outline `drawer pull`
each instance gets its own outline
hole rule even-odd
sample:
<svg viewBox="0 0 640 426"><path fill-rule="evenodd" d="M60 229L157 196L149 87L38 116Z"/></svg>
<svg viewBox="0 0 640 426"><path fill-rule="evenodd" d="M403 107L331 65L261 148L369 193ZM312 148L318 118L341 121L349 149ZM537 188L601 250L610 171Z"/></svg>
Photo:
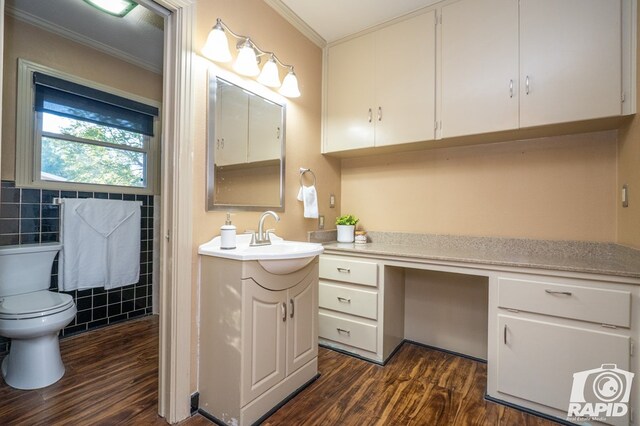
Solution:
<svg viewBox="0 0 640 426"><path fill-rule="evenodd" d="M343 329L341 328L337 328L337 330L339 333L343 333L349 335L350 335L350 330Z"/></svg>
<svg viewBox="0 0 640 426"><path fill-rule="evenodd" d="M350 273L350 269L348 268L337 267L338 272L345 273Z"/></svg>
<svg viewBox="0 0 640 426"><path fill-rule="evenodd" d="M572 296L572 294L571 292L563 291L556 291L545 289L545 291L547 294L560 295Z"/></svg>
<svg viewBox="0 0 640 426"><path fill-rule="evenodd" d="M351 299L350 298L346 298L338 296L337 297L338 301L344 303L351 303Z"/></svg>

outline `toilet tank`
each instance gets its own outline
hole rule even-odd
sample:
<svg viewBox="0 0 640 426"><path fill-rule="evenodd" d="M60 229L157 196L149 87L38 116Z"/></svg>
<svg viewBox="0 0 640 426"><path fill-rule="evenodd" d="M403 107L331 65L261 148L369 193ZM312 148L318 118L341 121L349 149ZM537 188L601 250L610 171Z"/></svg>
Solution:
<svg viewBox="0 0 640 426"><path fill-rule="evenodd" d="M52 266L56 255L63 246L59 243L45 243L41 244L31 244L0 246L0 297L26 293L42 290L46 290L50 287Z"/></svg>

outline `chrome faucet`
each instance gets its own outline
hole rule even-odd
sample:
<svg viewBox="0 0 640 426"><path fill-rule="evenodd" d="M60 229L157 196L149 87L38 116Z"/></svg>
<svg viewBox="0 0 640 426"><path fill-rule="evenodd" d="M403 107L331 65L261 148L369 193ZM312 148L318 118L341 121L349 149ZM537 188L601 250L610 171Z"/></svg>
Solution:
<svg viewBox="0 0 640 426"><path fill-rule="evenodd" d="M263 232L264 226L264 222L267 216L271 216L278 222L280 219L277 213L270 211L265 211L261 216L259 220L258 232L257 235L254 232L250 245L253 246L270 245L271 243L269 234L269 230Z"/></svg>

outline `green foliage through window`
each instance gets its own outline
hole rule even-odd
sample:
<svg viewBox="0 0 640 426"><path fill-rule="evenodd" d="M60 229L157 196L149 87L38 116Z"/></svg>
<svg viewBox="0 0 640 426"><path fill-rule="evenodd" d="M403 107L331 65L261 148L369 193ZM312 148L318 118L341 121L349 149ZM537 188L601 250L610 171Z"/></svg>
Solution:
<svg viewBox="0 0 640 426"><path fill-rule="evenodd" d="M126 148L144 148L146 136L140 134L83 121L58 117L51 114L43 113L43 130L47 134L42 136L41 155L41 179L46 180L137 187L145 187L145 179L146 153Z"/></svg>

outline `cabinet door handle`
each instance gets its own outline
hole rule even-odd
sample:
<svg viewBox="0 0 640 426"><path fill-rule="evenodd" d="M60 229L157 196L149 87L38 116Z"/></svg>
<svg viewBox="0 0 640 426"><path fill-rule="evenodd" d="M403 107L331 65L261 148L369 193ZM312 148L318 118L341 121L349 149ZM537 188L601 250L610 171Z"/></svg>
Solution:
<svg viewBox="0 0 640 426"><path fill-rule="evenodd" d="M557 291L545 289L545 292L548 294L557 295L561 295L572 296L572 292L562 291Z"/></svg>
<svg viewBox="0 0 640 426"><path fill-rule="evenodd" d="M281 305L282 313L282 319L284 323L286 321L287 313L287 309L285 301L284 303L283 301Z"/></svg>
<svg viewBox="0 0 640 426"><path fill-rule="evenodd" d="M337 331L340 333L344 333L348 335L350 335L350 330L343 329L341 328L337 328Z"/></svg>
<svg viewBox="0 0 640 426"><path fill-rule="evenodd" d="M350 273L350 269L349 268L345 268L337 267L338 272L345 273Z"/></svg>
<svg viewBox="0 0 640 426"><path fill-rule="evenodd" d="M372 121L372 110L370 107L368 110L368 122L371 123Z"/></svg>
<svg viewBox="0 0 640 426"><path fill-rule="evenodd" d="M505 323L503 331L503 341L506 346L507 342L507 326Z"/></svg>
<svg viewBox="0 0 640 426"><path fill-rule="evenodd" d="M382 109L379 105L378 110L378 121L381 121L382 119Z"/></svg>
<svg viewBox="0 0 640 426"><path fill-rule="evenodd" d="M290 318L293 318L294 316L294 301L291 297L290 301L291 309L290 314Z"/></svg>
<svg viewBox="0 0 640 426"><path fill-rule="evenodd" d="M525 92L527 96L530 92L530 80L529 76L526 76L525 81Z"/></svg>
<svg viewBox="0 0 640 426"><path fill-rule="evenodd" d="M510 98L513 98L514 92L513 93L514 85L512 78L509 83L509 94Z"/></svg>

